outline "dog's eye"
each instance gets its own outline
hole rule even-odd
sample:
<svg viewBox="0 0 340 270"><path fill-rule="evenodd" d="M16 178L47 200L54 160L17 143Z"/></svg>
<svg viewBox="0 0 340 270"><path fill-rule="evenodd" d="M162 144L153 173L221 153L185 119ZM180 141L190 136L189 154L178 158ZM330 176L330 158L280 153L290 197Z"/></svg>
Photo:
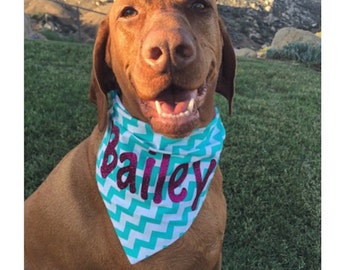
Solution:
<svg viewBox="0 0 340 270"><path fill-rule="evenodd" d="M196 1L192 4L192 8L200 10L203 10L207 8L208 6L208 5L205 1L199 0L200 1Z"/></svg>
<svg viewBox="0 0 340 270"><path fill-rule="evenodd" d="M122 17L126 18L136 16L138 14L137 10L132 7L126 7L122 10L121 14L121 18Z"/></svg>

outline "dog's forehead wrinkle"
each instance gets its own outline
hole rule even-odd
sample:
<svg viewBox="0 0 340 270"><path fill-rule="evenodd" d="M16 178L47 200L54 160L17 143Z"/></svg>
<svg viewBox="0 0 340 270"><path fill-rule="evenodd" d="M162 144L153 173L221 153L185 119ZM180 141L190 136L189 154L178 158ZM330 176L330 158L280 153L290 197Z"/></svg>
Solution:
<svg viewBox="0 0 340 270"><path fill-rule="evenodd" d="M162 8L164 8L168 1L164 0L166 1L162 0L143 0L144 4L156 6L154 5L157 5L157 7Z"/></svg>
<svg viewBox="0 0 340 270"><path fill-rule="evenodd" d="M169 5L177 4L182 2L186 2L188 0L143 0L145 4L147 4L151 5L151 4L155 5L159 5L159 7L166 7L164 6L171 4Z"/></svg>

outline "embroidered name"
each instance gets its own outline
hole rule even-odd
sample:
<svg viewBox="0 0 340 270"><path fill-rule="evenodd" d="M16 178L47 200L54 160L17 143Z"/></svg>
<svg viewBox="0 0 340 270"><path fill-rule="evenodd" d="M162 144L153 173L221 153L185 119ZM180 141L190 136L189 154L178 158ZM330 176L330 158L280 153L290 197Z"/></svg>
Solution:
<svg viewBox="0 0 340 270"><path fill-rule="evenodd" d="M106 178L113 170L117 169L116 178L118 188L122 190L129 188L129 191L134 194L137 192L136 181L136 177L137 165L142 165L143 169L142 183L140 189L140 195L143 200L147 200L149 197L149 186L152 173L155 171L158 175L156 185L155 192L152 199L157 204L161 203L164 198L162 197L162 193L165 181L168 174L169 163L172 158L170 154L162 154L161 162L159 168L155 168L156 159L154 158L156 153L152 151L148 151L149 157L145 160L145 164L137 164L141 162L136 154L132 152L123 152L118 156L116 149L119 139L120 129L111 122L111 129L110 140L105 150L100 170L102 177ZM180 188L181 185L185 180L188 174L190 163L183 163L176 166L170 175L167 192L172 202L182 202L186 197L189 191L184 187ZM194 212L197 206L198 200L217 164L216 159L211 159L206 174L202 177L201 168L201 161L196 161L191 164L194 173L196 186L196 193L191 208ZM122 163L128 162L128 165L117 168L118 160Z"/></svg>

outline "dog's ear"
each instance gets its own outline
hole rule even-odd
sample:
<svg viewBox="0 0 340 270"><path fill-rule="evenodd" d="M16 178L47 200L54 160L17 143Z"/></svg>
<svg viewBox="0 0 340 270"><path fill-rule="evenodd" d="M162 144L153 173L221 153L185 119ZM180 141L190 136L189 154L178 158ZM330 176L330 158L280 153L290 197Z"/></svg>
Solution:
<svg viewBox="0 0 340 270"><path fill-rule="evenodd" d="M230 38L225 27L224 23L220 17L219 20L219 26L223 41L222 56L222 61L220 69L219 74L216 91L221 94L228 99L229 105L229 115L233 114L232 113L234 91L234 81L236 69L236 59L234 49Z"/></svg>
<svg viewBox="0 0 340 270"><path fill-rule="evenodd" d="M106 127L107 123L107 112L108 108L107 93L111 90L115 89L117 83L113 72L111 68L108 64L106 60L110 59L110 56L108 55L110 39L109 36L109 22L107 17L99 26L94 46L93 53L93 60L91 78L89 96L90 101L97 105L98 122L98 126L100 131L104 131Z"/></svg>

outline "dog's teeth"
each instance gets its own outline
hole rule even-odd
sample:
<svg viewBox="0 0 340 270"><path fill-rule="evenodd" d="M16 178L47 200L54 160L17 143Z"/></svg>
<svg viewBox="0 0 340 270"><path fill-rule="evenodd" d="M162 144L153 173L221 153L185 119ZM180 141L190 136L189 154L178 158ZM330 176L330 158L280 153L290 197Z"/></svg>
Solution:
<svg viewBox="0 0 340 270"><path fill-rule="evenodd" d="M162 113L161 105L160 104L158 100L155 101L155 106L158 114L161 115Z"/></svg>
<svg viewBox="0 0 340 270"><path fill-rule="evenodd" d="M187 110L185 112L181 112L179 115L180 117L187 116L191 113Z"/></svg>
<svg viewBox="0 0 340 270"><path fill-rule="evenodd" d="M166 118L170 118L174 119L190 115L190 113L187 109L185 112L183 112L176 114L170 114L162 112L161 111L160 116Z"/></svg>
<svg viewBox="0 0 340 270"><path fill-rule="evenodd" d="M186 109L190 112L193 112L194 105L195 101L194 98L191 98L191 99L188 105L188 109Z"/></svg>

